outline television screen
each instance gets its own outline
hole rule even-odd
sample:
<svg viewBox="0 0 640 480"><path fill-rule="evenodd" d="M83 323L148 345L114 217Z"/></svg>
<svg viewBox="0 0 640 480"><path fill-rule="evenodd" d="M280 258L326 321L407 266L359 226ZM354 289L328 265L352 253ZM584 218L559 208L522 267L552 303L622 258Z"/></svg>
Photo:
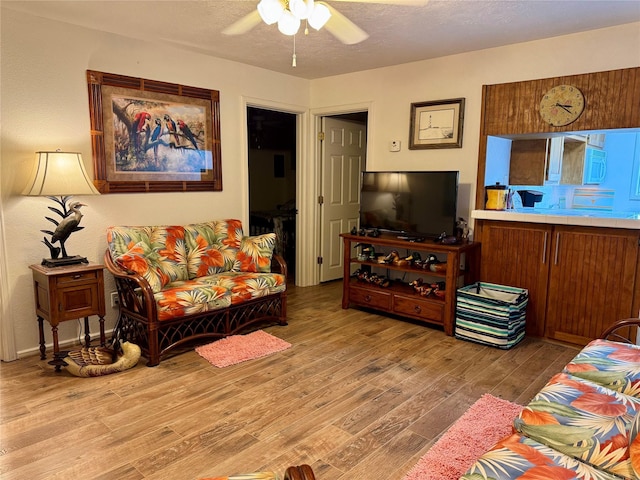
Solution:
<svg viewBox="0 0 640 480"><path fill-rule="evenodd" d="M376 228L380 230L435 239L441 234L454 235L457 216L458 171L429 171L427 172L363 172L360 202L360 228L369 229Z"/></svg>

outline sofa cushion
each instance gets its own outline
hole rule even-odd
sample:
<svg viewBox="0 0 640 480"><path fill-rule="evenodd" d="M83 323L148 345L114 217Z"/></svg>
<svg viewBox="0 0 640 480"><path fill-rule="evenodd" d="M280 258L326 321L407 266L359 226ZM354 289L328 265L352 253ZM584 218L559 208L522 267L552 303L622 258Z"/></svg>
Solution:
<svg viewBox="0 0 640 480"><path fill-rule="evenodd" d="M146 242L140 241L134 245L126 252L115 258L115 262L121 267L130 272L136 273L146 279L150 286L153 292L159 292L162 288L164 283L160 271L157 267L156 257Z"/></svg>
<svg viewBox="0 0 640 480"><path fill-rule="evenodd" d="M158 320L162 321L223 308L230 306L231 302L231 293L226 287L217 285L210 279L213 277L205 277L194 280L177 281L168 285L162 290L154 294L158 315Z"/></svg>
<svg viewBox="0 0 640 480"><path fill-rule="evenodd" d="M187 248L187 263L189 280L226 271L230 271L237 267L236 254L240 246L243 235L242 224L239 220L230 219L192 224L185 226L185 241Z"/></svg>
<svg viewBox="0 0 640 480"><path fill-rule="evenodd" d="M141 227L120 226L107 228L107 240L112 257L116 263L120 264L124 268L144 276L149 282L153 291L157 292L170 282L188 279L186 249L184 237L184 228L180 226L163 226ZM146 268L142 263L143 259L147 263Z"/></svg>
<svg viewBox="0 0 640 480"><path fill-rule="evenodd" d="M242 238L239 250L237 256L239 270L243 272L253 272L270 273L271 261L275 244L276 237L275 233L267 233L258 236L246 237Z"/></svg>
<svg viewBox="0 0 640 480"><path fill-rule="evenodd" d="M286 279L282 274L271 273L243 272L225 272L211 277L207 277L207 281L212 281L216 285L227 289L231 295L231 303L236 304L256 298L282 292L286 290Z"/></svg>
<svg viewBox="0 0 640 480"><path fill-rule="evenodd" d="M516 433L509 436L497 443L492 449L481 456L460 479L463 480L510 480L514 479L563 480L620 480L620 477L616 477L555 450L539 442Z"/></svg>
<svg viewBox="0 0 640 480"><path fill-rule="evenodd" d="M640 398L640 346L598 339L592 341L565 367L564 372L602 385L613 390Z"/></svg>
<svg viewBox="0 0 640 480"><path fill-rule="evenodd" d="M519 417L513 422L517 431L535 440L561 452L591 464L612 474L628 478L634 478L629 455L629 429L640 407L640 400L614 391L580 378L571 376L565 373L559 373L553 377L523 410Z"/></svg>

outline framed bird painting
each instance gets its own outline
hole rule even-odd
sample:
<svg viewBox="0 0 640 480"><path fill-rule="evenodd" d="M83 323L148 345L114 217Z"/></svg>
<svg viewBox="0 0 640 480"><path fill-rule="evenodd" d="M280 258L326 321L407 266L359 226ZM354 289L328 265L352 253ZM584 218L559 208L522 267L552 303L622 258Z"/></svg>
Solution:
<svg viewBox="0 0 640 480"><path fill-rule="evenodd" d="M87 74L92 142L96 188L102 193L196 191L222 191L219 91L211 90L132 77L88 70Z"/></svg>

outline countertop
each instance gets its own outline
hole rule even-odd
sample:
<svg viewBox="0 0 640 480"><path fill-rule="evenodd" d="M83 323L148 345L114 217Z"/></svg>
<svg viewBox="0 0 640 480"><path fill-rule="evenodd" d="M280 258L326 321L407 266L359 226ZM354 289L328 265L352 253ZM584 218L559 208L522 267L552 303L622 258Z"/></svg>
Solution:
<svg viewBox="0 0 640 480"><path fill-rule="evenodd" d="M565 225L634 229L640 229L640 214L631 212L615 212L607 211L603 212L588 210L519 208L519 209L501 211L489 210L473 210L470 218L477 219L494 220Z"/></svg>

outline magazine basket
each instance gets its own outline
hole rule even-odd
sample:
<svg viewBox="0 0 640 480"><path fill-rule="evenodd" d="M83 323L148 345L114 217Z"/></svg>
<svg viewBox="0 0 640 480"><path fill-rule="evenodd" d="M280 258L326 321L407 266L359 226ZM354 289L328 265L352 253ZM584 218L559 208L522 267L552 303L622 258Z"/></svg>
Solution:
<svg viewBox="0 0 640 480"><path fill-rule="evenodd" d="M521 341L525 334L526 309L528 301L528 290L520 288L483 282L482 281L457 289L455 332L455 337L461 339L470 341L503 349L509 349Z"/></svg>

